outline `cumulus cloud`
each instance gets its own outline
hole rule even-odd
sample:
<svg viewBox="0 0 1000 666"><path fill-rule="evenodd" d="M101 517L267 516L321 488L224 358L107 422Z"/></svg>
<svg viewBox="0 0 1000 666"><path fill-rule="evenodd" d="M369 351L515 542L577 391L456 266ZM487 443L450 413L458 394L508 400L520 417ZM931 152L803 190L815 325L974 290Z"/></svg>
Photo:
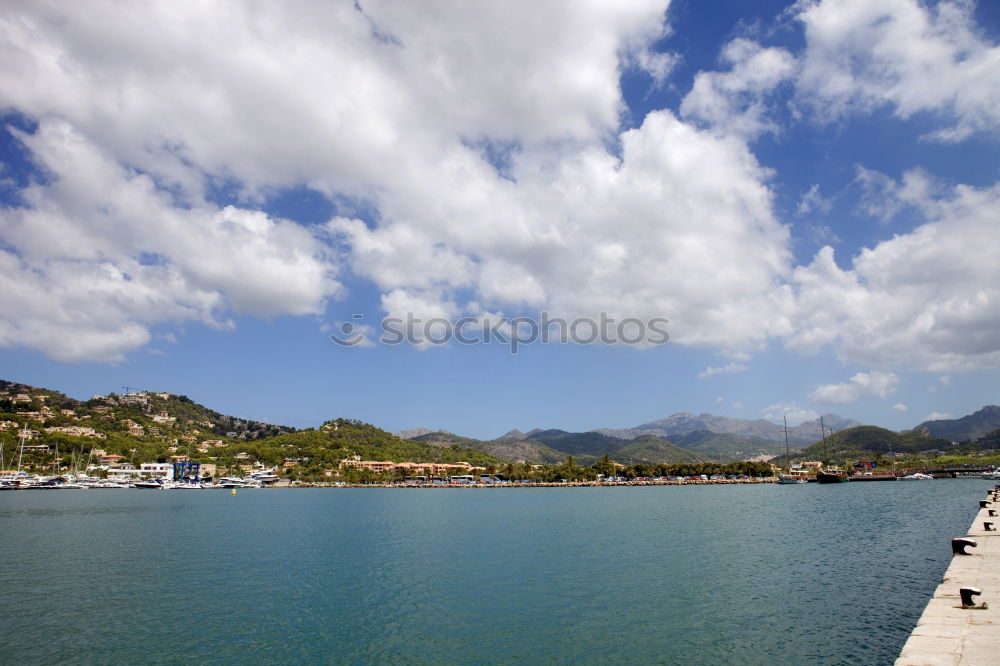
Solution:
<svg viewBox="0 0 1000 666"><path fill-rule="evenodd" d="M713 367L712 366L708 367L702 372L698 374L698 379L706 379L718 374L729 374L742 372L747 370L750 368L745 364L732 362L723 366Z"/></svg>
<svg viewBox="0 0 1000 666"><path fill-rule="evenodd" d="M980 189L959 185L937 196L909 194L906 199L928 221L911 231L862 250L845 270L836 264L832 247L823 247L809 264L796 268L792 280L796 288L796 330L786 339L792 348L811 352L827 344L835 346L841 359L870 367L911 367L937 373L1000 366L1000 264L967 258L1000 256L1000 184Z"/></svg>
<svg viewBox="0 0 1000 666"><path fill-rule="evenodd" d="M797 82L800 102L822 117L834 119L888 105L898 117L906 118L920 111L942 112L954 119L954 124L934 132L933 138L945 141L960 141L975 132L995 130L1000 124L1000 80L994 74L1000 66L1000 47L986 42L974 26L974 3L946 0L929 7L915 0L886 0L874 3L867 0L808 0L798 4L798 17L804 25L807 44L802 60L802 72Z"/></svg>
<svg viewBox="0 0 1000 666"><path fill-rule="evenodd" d="M764 418L777 422L781 422L783 418L786 419L789 425L798 425L804 422L818 419L820 415L816 412L810 409L802 407L793 401L772 404L760 412Z"/></svg>
<svg viewBox="0 0 1000 666"><path fill-rule="evenodd" d="M681 112L684 117L696 119L723 133L749 138L753 138L764 132L776 131L777 127L771 119L768 97L779 85L792 77L796 68L796 60L788 51L778 48L766 48L748 39L738 38L729 43L722 51L721 60L732 67L728 72L702 71L697 74L692 88L682 102Z"/></svg>
<svg viewBox="0 0 1000 666"><path fill-rule="evenodd" d="M158 190L151 178L117 164L67 122L45 120L34 134L19 137L49 178L20 191L24 206L0 210L4 243L10 248L0 251L7 286L0 294L0 310L6 314L0 325L0 344L33 346L60 360L120 360L123 354L150 341L150 325L165 321L197 320L213 326L229 325L224 315L229 311L262 315L319 313L339 288L320 242L300 226L250 210L204 204L183 208L174 205L168 192Z"/></svg>
<svg viewBox="0 0 1000 666"><path fill-rule="evenodd" d="M896 411L902 412L906 412L908 411L908 407L904 404L900 403L897 403L893 405L893 409Z"/></svg>
<svg viewBox="0 0 1000 666"><path fill-rule="evenodd" d="M422 6L373 4L189 5L182 11L155 5L6 3L0 13L0 105L38 122L38 131L18 134L31 158L52 174L19 193L25 205L4 210L2 237L6 278L0 344L34 346L59 359L114 359L149 342L150 328L160 322L193 319L224 327L228 311L265 315L318 313L342 290L335 276L342 257L378 285L390 314L404 305L451 313L455 291L473 286L481 297L502 304L537 304L547 299L546 286L524 263L535 239L559 247L567 230L547 221L530 199L547 184L524 189L505 179L499 164L526 153L540 173L614 136L623 108L618 81L623 63L636 62L657 78L669 74L670 60L648 50L666 32L666 0L649 0L625 5L543 6L528 2L478 6L442 2ZM252 210L270 195L289 186L306 186L345 204L377 211L376 234L348 215L326 228L311 229ZM218 188L229 190L241 203L221 208L210 204ZM330 232L347 248L323 245ZM514 203L513 218L497 205ZM546 259L542 242L533 262ZM587 253L604 253L595 241Z"/></svg>
<svg viewBox="0 0 1000 666"><path fill-rule="evenodd" d="M842 404L849 404L855 402L863 396L871 395L883 398L894 392L899 382L899 377L893 373L877 372L868 373L860 372L851 377L849 382L838 384L821 385L810 394L810 400L820 402Z"/></svg>
<svg viewBox="0 0 1000 666"><path fill-rule="evenodd" d="M955 415L948 413L932 412L924 418L924 421L947 420L953 419Z"/></svg>
<svg viewBox="0 0 1000 666"><path fill-rule="evenodd" d="M909 365L945 372L1000 364L997 266L958 258L1000 256L996 230L1000 188L941 187L914 170L899 183L868 170L871 214L888 220L904 206L919 212L926 224L861 252L843 269L825 246L809 264L793 269L788 227L774 214L772 174L752 153L747 142L777 127L771 113L783 86L797 77L800 104L810 95L837 115L888 103L900 114L943 109L957 118L951 137L996 125L994 49L977 36L963 7L947 1L927 11L912 0L798 4L808 43L800 62L788 52L739 37L720 54L724 71L699 73L678 114L653 110L639 126L622 131L621 72L639 66L663 84L677 58L652 49L667 32L667 0L620 3L316 3L167 5L9 1L0 10L0 105L37 123L37 130L15 133L42 175L16 192L21 204L0 211L0 263L7 287L0 295L0 345L28 345L61 359L116 359L148 343L159 324L187 320L228 327L232 312L263 316L321 314L343 291L344 275L372 281L389 316L479 317L545 309L558 316L666 317L673 343L705 346L739 358L777 337L806 353L831 344L842 358L874 369ZM262 214L262 202L291 186L310 188L338 203L333 220L310 227ZM802 213L829 205L816 186L801 198Z"/></svg>
<svg viewBox="0 0 1000 666"><path fill-rule="evenodd" d="M373 227L356 220L337 219L330 223L330 231L350 238L352 269L415 305L469 314L469 304L460 300L462 292L472 292L475 301L506 309L544 308L562 316L664 317L670 320L672 341L740 349L757 344L787 324L781 315L790 295L781 285L790 272L787 229L773 216L768 176L742 142L720 138L686 124L667 111L649 113L641 127L621 133L622 156L610 155L603 145L592 145L551 165L545 156L525 150L516 160L511 172L516 182L496 176L474 160L468 160L467 181L459 197L439 197L432 207L415 207L412 202L393 199L392 214Z"/></svg>

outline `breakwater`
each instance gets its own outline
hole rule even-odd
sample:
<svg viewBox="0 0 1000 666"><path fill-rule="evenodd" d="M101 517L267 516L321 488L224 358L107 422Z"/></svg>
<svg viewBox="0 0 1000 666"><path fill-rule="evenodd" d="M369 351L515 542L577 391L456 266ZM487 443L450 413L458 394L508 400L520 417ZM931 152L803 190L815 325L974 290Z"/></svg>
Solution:
<svg viewBox="0 0 1000 666"><path fill-rule="evenodd" d="M996 530L1000 522L1000 485L979 502L980 508L966 536L955 536L952 542L954 555L944 576L897 659L896 666L911 666L931 664L947 664L974 666L997 663L997 646L1000 641L1000 531Z"/></svg>

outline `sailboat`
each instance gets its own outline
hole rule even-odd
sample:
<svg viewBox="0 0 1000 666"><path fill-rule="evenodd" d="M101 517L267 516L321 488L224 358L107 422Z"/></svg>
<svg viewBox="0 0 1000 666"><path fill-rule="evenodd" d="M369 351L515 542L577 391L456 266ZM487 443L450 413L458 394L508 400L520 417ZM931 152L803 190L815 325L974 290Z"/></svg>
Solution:
<svg viewBox="0 0 1000 666"><path fill-rule="evenodd" d="M828 468L819 470L817 474L817 481L821 484L843 483L848 481L846 472L836 467L830 467ZM825 434L825 426L821 415L821 428L824 453L824 457L827 457Z"/></svg>
<svg viewBox="0 0 1000 666"><path fill-rule="evenodd" d="M0 479L0 490L9 490L20 489L28 487L28 477L26 473L21 470L24 447L28 434L28 424L26 420L23 431L21 431L20 438L17 469L14 475L7 475ZM2 454L0 454L0 466L2 466ZM13 454L12 452L11 463L13 463Z"/></svg>
<svg viewBox="0 0 1000 666"><path fill-rule="evenodd" d="M784 434L786 447L786 462L789 468L789 474L779 474L779 484L804 484L808 482L806 475L806 471L800 468L794 470L791 468L790 453L787 430L787 419L783 413Z"/></svg>

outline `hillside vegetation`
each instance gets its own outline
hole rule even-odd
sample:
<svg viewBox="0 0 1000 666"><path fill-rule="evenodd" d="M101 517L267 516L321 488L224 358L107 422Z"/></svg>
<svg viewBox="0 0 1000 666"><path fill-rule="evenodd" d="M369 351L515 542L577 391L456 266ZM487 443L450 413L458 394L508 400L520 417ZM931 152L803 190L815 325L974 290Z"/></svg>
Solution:
<svg viewBox="0 0 1000 666"><path fill-rule="evenodd" d="M339 466L340 460L355 455L368 460L457 463L466 462L476 465L494 465L501 461L482 451L455 443L438 445L402 439L370 424L348 419L326 421L321 428L303 430L223 415L180 395L147 392L102 396L81 402L58 392L4 381L0 386L0 441L5 455L0 467L11 467L17 454L21 431L26 424L31 436L22 462L25 468L41 471L54 471L57 461L60 468L82 468L101 455L118 455L135 466L145 462L166 462L179 455L201 463L216 463L221 470L238 471L250 461L271 467L291 463L302 472L316 473Z"/></svg>
<svg viewBox="0 0 1000 666"><path fill-rule="evenodd" d="M620 461L632 460L645 462L664 463L706 462L710 459L703 454L677 446L662 438L650 435L646 435L635 439L615 451L614 457Z"/></svg>
<svg viewBox="0 0 1000 666"><path fill-rule="evenodd" d="M698 430L687 433L670 436L668 440L680 447L715 457L730 459L744 459L764 455L769 455L773 456L786 453L784 444L777 444L769 440L754 436L712 432L707 430ZM792 446L793 451L797 447Z"/></svg>
<svg viewBox="0 0 1000 666"><path fill-rule="evenodd" d="M906 453L913 454L935 450L946 450L952 447L950 441L939 438L923 435L916 431L907 431L900 433L874 426L858 426L840 431L827 437L825 443L821 440L802 450L794 457L805 460L836 460L848 458L864 458L891 453L900 454Z"/></svg>

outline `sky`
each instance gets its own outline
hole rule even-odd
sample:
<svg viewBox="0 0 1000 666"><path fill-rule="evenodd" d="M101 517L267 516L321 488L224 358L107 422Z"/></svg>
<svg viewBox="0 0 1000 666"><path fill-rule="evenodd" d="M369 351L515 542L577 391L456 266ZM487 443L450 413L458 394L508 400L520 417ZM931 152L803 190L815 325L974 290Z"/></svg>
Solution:
<svg viewBox="0 0 1000 666"><path fill-rule="evenodd" d="M740 3L700 0L445 2L56 2L8 0L0 8L0 376L77 397L145 389L183 394L223 413L304 428L338 417L363 419L391 431L424 427L491 439L511 429L629 427L683 411L798 423L829 412L901 431L930 418L962 416L1000 399L1000 4L985 1L845 0Z"/></svg>

